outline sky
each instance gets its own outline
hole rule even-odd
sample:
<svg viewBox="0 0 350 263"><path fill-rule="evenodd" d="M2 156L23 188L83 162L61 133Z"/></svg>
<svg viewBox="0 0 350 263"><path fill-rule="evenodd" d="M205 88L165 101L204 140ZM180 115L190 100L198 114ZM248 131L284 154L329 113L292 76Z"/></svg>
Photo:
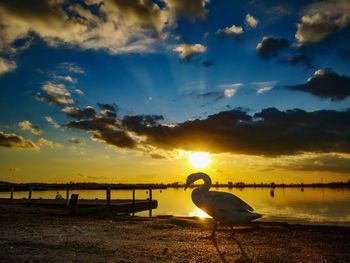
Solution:
<svg viewBox="0 0 350 263"><path fill-rule="evenodd" d="M298 183L349 181L350 175L350 2L346 0L305 1L277 0L253 0L247 1L205 0L0 0L0 181L22 182L93 182L128 183L159 183L184 182L189 172L206 171L213 181ZM193 163L191 158L200 151L205 158Z"/></svg>

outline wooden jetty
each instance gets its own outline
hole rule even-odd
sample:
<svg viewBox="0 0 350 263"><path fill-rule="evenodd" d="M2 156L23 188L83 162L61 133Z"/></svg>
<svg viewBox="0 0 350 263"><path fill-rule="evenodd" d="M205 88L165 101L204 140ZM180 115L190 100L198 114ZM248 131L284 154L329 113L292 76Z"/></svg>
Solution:
<svg viewBox="0 0 350 263"><path fill-rule="evenodd" d="M132 199L111 199L111 188L106 188L106 200L98 199L79 199L77 194L72 194L70 199L68 199L69 195L69 189L67 189L66 195L66 199L32 199L32 194L33 190L31 187L28 192L28 198L16 199L13 198L13 194L14 190L12 188L11 191L10 198L0 198L0 204L36 206L54 208L66 208L70 214L84 214L104 212L119 214L130 214L135 215L136 212L149 211L149 216L152 217L152 210L158 208L158 201L152 199L152 188L149 189L149 198L145 200L135 199L135 189L133 189L132 195Z"/></svg>

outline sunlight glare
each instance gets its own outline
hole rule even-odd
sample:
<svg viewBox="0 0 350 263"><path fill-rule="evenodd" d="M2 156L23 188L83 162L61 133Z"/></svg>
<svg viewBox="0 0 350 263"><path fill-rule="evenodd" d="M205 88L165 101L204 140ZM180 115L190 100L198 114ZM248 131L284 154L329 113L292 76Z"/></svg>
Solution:
<svg viewBox="0 0 350 263"><path fill-rule="evenodd" d="M194 152L189 154L188 159L191 166L197 169L202 169L208 167L210 163L210 154L206 152Z"/></svg>
<svg viewBox="0 0 350 263"><path fill-rule="evenodd" d="M194 217L198 217L202 219L205 218L210 218L210 216L202 210L197 208L195 211L189 213L189 216Z"/></svg>

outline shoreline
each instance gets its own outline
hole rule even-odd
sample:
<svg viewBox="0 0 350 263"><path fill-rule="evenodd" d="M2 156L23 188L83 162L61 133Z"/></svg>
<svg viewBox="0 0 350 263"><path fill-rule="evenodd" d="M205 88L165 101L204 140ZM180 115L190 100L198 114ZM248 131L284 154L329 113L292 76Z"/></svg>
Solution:
<svg viewBox="0 0 350 263"><path fill-rule="evenodd" d="M0 205L0 244L2 248L0 252L0 262L36 262L40 261L49 262L350 262L350 227L304 225L270 222L260 223L259 229L243 228L235 229L232 237L230 227L220 227L214 240L207 237L211 234L211 219L203 219L186 217L161 216L150 218L109 215L77 216L67 216L57 209L9 206Z"/></svg>
<svg viewBox="0 0 350 263"><path fill-rule="evenodd" d="M109 186L111 185L98 185L94 187L77 186L73 186L73 187L68 184L63 184L59 186L40 186L29 184L25 184L25 186L0 186L0 193L9 193L13 190L14 192L18 192L29 191L30 189L41 192L42 191L54 191L58 190L60 191L69 189L70 190L105 190L108 188L112 190L148 190L152 187L152 190L180 189L183 189L185 185L176 186L160 185L121 185ZM350 189L350 184L346 183L342 184L326 184L322 185L318 184L304 184L282 185L276 185L272 186L269 184L258 184L254 185L248 184L240 186L241 185L234 185L232 186L224 184L216 185L212 185L210 189L220 189L218 188L233 189L256 188L270 189L301 188L299 189L308 188L315 188L346 189ZM199 186L198 184L194 186L190 186L189 189Z"/></svg>

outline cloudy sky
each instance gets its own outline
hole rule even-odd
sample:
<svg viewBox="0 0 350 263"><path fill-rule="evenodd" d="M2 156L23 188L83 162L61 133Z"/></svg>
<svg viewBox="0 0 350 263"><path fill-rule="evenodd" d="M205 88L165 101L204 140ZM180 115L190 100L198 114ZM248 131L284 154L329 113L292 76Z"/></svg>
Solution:
<svg viewBox="0 0 350 263"><path fill-rule="evenodd" d="M187 160L192 152L210 152L211 164L204 170L212 176L214 181L277 182L312 182L347 181L350 177L350 0L311 1L271 0L232 1L220 0L0 0L0 181L28 182L32 181L55 182L83 181L110 182L164 182L184 181L188 173L196 170Z"/></svg>

